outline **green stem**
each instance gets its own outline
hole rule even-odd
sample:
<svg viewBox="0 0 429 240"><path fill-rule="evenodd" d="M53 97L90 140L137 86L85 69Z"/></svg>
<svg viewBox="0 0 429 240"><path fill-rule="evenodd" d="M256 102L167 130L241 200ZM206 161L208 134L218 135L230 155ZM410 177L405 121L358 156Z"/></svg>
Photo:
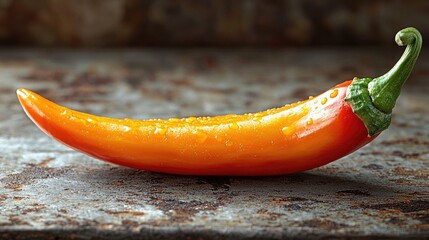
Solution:
<svg viewBox="0 0 429 240"><path fill-rule="evenodd" d="M422 44L422 37L417 29L410 27L399 31L396 35L395 40L399 46L407 46L402 56L390 71L383 75L377 78L355 78L349 87L347 93L346 100L349 104L355 113L364 123L370 136L378 133L386 129L390 125L391 117L391 113L400 94L401 88L411 72L419 55Z"/></svg>
<svg viewBox="0 0 429 240"><path fill-rule="evenodd" d="M410 27L399 31L396 35L395 40L399 46L407 46L402 56L390 71L383 75L375 79L368 84L368 88L373 104L380 110L386 113L391 113L399 96L402 86L409 76L419 55L422 44L422 37L417 29Z"/></svg>

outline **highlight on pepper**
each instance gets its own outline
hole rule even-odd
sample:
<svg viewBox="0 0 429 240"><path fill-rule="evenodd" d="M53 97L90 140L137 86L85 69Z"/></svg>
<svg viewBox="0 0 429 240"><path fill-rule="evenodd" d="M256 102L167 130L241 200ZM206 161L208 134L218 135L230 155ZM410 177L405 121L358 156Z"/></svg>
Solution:
<svg viewBox="0 0 429 240"><path fill-rule="evenodd" d="M22 107L33 122L48 135L68 146L96 158L120 165L151 171L175 174L205 175L255 176L287 174L312 169L332 162L356 150L370 142L389 126L392 112L402 86L410 74L421 50L422 38L417 29L410 27L398 32L395 39L399 46L406 46L403 55L390 71L380 77L372 78L355 78L335 86L316 97L277 108L255 113L209 117L197 117L144 120L116 119L98 116L80 112L58 105L29 90L18 89L17 94Z"/></svg>

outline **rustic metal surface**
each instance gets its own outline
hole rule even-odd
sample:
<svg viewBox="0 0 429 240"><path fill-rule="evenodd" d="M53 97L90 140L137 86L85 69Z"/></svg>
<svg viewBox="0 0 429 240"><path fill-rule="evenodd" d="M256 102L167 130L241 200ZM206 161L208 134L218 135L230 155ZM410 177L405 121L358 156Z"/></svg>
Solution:
<svg viewBox="0 0 429 240"><path fill-rule="evenodd" d="M374 76L382 74L397 60L403 49L380 50L349 49L252 51L180 50L139 50L100 52L51 51L2 51L0 55L0 238L14 237L23 239L76 238L138 238L143 237L181 239L224 239L277 238L370 237L423 238L429 236L429 87L429 51L423 53L397 104L392 126L370 145L332 164L307 172L285 176L267 177L212 177L176 176L135 170L98 161L65 147L46 136L25 116L16 99L15 88L26 87L66 106L99 115L140 118L210 115L256 111L281 105L320 93L331 86L356 76Z"/></svg>

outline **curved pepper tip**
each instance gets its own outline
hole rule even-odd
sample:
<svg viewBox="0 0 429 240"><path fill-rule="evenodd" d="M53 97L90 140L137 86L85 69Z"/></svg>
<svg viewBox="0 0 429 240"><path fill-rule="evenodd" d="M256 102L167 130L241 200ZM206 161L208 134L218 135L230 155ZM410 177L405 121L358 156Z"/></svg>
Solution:
<svg viewBox="0 0 429 240"><path fill-rule="evenodd" d="M416 42L421 43L422 41L422 37L420 33L416 28L412 27L408 27L399 31L395 36L395 40L398 45L399 46L403 46L411 44Z"/></svg>
<svg viewBox="0 0 429 240"><path fill-rule="evenodd" d="M416 28L410 27L403 29L396 34L395 39L396 43L400 46L407 46L403 54L396 64L384 75L373 79L368 85L369 94L370 94L372 102L376 108L385 113L390 114L392 111L400 94L402 86L409 77L420 53L422 45L422 37L420 33Z"/></svg>
<svg viewBox="0 0 429 240"><path fill-rule="evenodd" d="M402 87L404 83L409 77L421 50L422 44L422 37L418 30L412 27L408 27L398 32L395 37L396 43L400 46L406 46L404 53L395 65L385 74L376 78L355 78L349 89L345 100L349 103L353 110L364 123L368 130L369 135L371 136L385 130L390 125L391 119L391 114L398 98Z"/></svg>

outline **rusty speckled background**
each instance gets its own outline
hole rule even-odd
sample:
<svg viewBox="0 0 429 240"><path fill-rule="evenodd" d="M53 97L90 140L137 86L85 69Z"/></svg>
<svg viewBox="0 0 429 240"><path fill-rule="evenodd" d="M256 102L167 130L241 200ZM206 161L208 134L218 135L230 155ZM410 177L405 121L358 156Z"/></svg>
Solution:
<svg viewBox="0 0 429 240"><path fill-rule="evenodd" d="M206 1L192 0L175 1L157 0L78 0L74 1L46 0L31 1L23 0L1 0L0 5L0 42L6 45L45 46L71 46L76 47L105 46L277 46L318 45L391 44L392 35L399 29L409 26L418 27L424 35L429 32L429 2L422 0L398 1L375 0L353 1L319 0L315 1L277 0L266 1L250 0L231 1L227 0Z"/></svg>

